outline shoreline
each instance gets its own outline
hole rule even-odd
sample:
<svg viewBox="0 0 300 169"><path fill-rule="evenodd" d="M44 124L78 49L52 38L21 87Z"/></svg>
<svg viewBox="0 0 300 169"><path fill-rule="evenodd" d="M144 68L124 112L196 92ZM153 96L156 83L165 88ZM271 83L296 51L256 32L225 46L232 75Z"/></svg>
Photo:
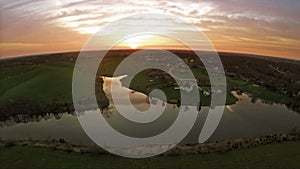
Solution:
<svg viewBox="0 0 300 169"><path fill-rule="evenodd" d="M243 149L249 149L269 144L279 144L285 142L291 142L300 141L300 132L296 130L288 134L275 134L257 137L248 138L232 139L227 139L216 141L211 141L203 143L193 143L179 144L170 150L160 155L162 156L174 156L187 155L206 154L218 152L223 153L236 150ZM5 140L0 140L0 147L5 147L24 146L33 147L46 148L52 150L58 150L68 152L83 153L87 153L103 155L113 155L96 145L80 145L72 144L67 142L63 139L57 140L53 139L51 140L25 140L21 141ZM136 153L143 153L142 150L154 148L157 148L157 146L172 146L170 145L151 145L149 146L142 146L131 148L130 147L131 151L136 151Z"/></svg>

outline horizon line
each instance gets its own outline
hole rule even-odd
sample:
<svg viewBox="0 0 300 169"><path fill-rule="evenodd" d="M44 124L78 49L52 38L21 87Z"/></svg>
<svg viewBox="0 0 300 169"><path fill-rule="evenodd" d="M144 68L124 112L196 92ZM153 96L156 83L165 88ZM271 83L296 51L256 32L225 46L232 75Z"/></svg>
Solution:
<svg viewBox="0 0 300 169"><path fill-rule="evenodd" d="M280 56L270 55L259 54L253 53L247 53L231 51L223 51L225 50L213 51L197 50L195 51L210 52L217 52L219 55L219 53L236 54L242 55L246 56L246 55L250 56L263 57L282 59L294 61L300 61L300 58L288 58ZM8 56L0 57L0 60L9 59L13 59L27 57L40 56L54 54L74 53L79 53L84 51L76 50L66 50L64 51L58 51L48 52L38 53L26 54L22 55ZM144 48L146 49L140 48L133 49L127 48L122 48L118 49L111 49L107 51L129 51L148 50L161 50L180 51L194 51L192 50L183 48L181 49L162 49L152 48L154 49L148 48ZM106 51L101 49L97 50L96 49L94 50L84 50L87 51Z"/></svg>

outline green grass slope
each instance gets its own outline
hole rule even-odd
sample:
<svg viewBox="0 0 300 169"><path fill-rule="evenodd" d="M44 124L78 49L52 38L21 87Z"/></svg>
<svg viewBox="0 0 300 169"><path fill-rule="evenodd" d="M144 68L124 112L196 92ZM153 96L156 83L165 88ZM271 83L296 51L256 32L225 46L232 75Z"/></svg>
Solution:
<svg viewBox="0 0 300 169"><path fill-rule="evenodd" d="M0 106L6 104L14 104L21 100L20 105L27 101L31 104L33 102L46 105L48 104L57 103L62 105L66 103L71 104L72 102L72 74L74 66L74 61L68 61L46 62L37 64L23 65L21 63L17 66L7 67L0 67ZM233 104L238 100L229 92L239 89L260 98L280 103L288 103L294 100L286 95L278 93L262 87L254 86L251 83L227 77L227 83L228 89L226 104ZM152 79L154 78L149 77L147 71L143 71L136 76L130 86L131 89L147 94L149 93L148 89L159 88L166 92L168 100L176 100L180 98L179 90L175 90L173 85L166 85L163 81ZM125 58L119 57L111 57L103 60L103 64L101 65L100 74L106 76L113 76L114 68ZM200 78L208 79L205 69L201 67L197 68L193 67L192 70L196 78ZM201 96L202 104L205 106L210 105L210 97ZM207 91L210 87L207 85L198 84L201 88Z"/></svg>
<svg viewBox="0 0 300 169"><path fill-rule="evenodd" d="M262 146L256 148L236 150L223 153L215 153L195 155L191 155L175 156L171 157L167 156L159 156L143 159L130 159L108 155L90 154L83 154L71 152L66 152L44 148L31 147L27 146L22 146L8 147L0 146L1 168L5 169L40 168L72 168L76 169L83 168L100 168L111 169L116 168L131 169L138 168L155 169L159 168L168 169L189 169L201 168L205 169L214 168L238 168L257 169L255 168L266 169L299 168L300 164L300 141L294 142L288 142L277 144L273 144Z"/></svg>
<svg viewBox="0 0 300 169"><path fill-rule="evenodd" d="M1 69L1 95L0 100L2 103L10 100L11 101L18 99L28 99L37 100L43 103L47 103L51 102L55 100L61 102L70 102L72 98L71 97L71 87L72 81L73 63L65 62L54 63L42 64L34 66L17 66L19 67Z"/></svg>

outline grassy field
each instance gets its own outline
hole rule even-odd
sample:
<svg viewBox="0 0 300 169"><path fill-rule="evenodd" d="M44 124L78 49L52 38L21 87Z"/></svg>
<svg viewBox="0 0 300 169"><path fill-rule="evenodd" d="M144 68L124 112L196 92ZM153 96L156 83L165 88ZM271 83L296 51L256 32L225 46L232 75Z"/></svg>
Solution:
<svg viewBox="0 0 300 169"><path fill-rule="evenodd" d="M20 66L12 68L1 69L0 73L1 79L1 95L0 99L1 103L14 99L33 99L41 101L43 103L48 103L54 100L60 102L71 101L72 97L71 92L72 76L74 64L70 62L60 62L54 63L42 64L34 66Z"/></svg>
<svg viewBox="0 0 300 169"><path fill-rule="evenodd" d="M294 142L287 142L278 144L271 144L249 149L245 149L235 150L224 153L216 153L193 155L171 156L159 156L143 159L131 159L113 156L111 155L102 155L90 153L83 153L67 152L45 148L32 147L28 146L18 146L10 147L0 146L0 154L1 168L5 169L40 168L72 168L76 169L83 168L103 168L107 169L120 168L131 168L129 169L138 168L155 169L160 168L165 169L169 168L174 169L182 169L189 168L193 169L198 168L245 168L250 169L255 168L266 169L299 168L300 164L300 144L299 140Z"/></svg>
<svg viewBox="0 0 300 169"><path fill-rule="evenodd" d="M39 102L41 104L46 104L55 102L58 103L72 103L72 95L71 91L72 81L72 74L74 66L74 62L70 61L62 61L58 62L52 62L33 65L21 65L13 67L0 68L0 82L1 86L0 91L0 105L14 102L20 100L31 100ZM238 100L233 96L231 95L230 91L237 89L237 88L258 97L268 100L281 103L289 103L292 99L286 95L276 93L264 88L255 86L244 81L231 79L233 78L227 78L228 91L226 104L233 104ZM130 88L143 93L148 94L147 88L159 88L166 92L168 100L177 100L180 96L179 91L174 89L173 85L167 85L148 76L147 71L143 71L135 77L130 85ZM121 62L122 58L116 57L104 59L104 63L101 68L101 75L108 76L113 76L114 68ZM200 68L191 68L196 78L202 77L203 78L208 78L204 69ZM210 104L210 97L201 96L202 104L206 106ZM210 86L200 84L201 88L208 90ZM153 80L152 83L148 81Z"/></svg>
<svg viewBox="0 0 300 169"><path fill-rule="evenodd" d="M230 90L238 89L240 90L258 98L259 98L277 103L280 103L285 104L293 101L293 99L287 95L282 94L280 93L274 92L266 88L260 86L256 86L250 83L240 80L236 80L231 78L227 78L228 83L227 83L229 91Z"/></svg>
<svg viewBox="0 0 300 169"><path fill-rule="evenodd" d="M107 155L103 155L88 153L84 154L41 148L25 146L18 146L10 147L0 146L0 156L1 168L101 168L299 168L300 150L300 141L261 146L256 148L235 150L224 153L215 153L195 155L186 155L170 157L168 156L161 156L144 159L128 159ZM41 104L47 105L51 103L61 103L60 107L65 103L72 103L72 76L74 65L74 61L62 61L58 62L47 62L38 64L22 65L11 67L0 67L0 106L7 104L15 108L17 101L21 100L25 101L34 106L30 101L35 101ZM280 103L287 103L293 100L286 95L280 94L259 86L255 86L248 82L227 77L228 93L227 104L233 104L238 100L230 94L230 91L239 89L252 95L263 99ZM137 75L129 87L134 90L142 92L146 94L149 92L147 88L159 88L165 91L169 100L177 100L180 96L178 90L174 90L174 86L165 84L148 76L147 70ZM115 68L122 59L117 57L105 59L101 69L101 75L108 76L112 76ZM201 68L193 68L194 76L201 77L207 78L205 71ZM202 105L209 105L211 98L201 95ZM210 86L200 85L203 89L208 90ZM6 111L0 107L0 116ZM40 112L31 107L36 114ZM49 112L53 112L51 108ZM61 108L57 111L61 112ZM15 112L21 113L19 110Z"/></svg>

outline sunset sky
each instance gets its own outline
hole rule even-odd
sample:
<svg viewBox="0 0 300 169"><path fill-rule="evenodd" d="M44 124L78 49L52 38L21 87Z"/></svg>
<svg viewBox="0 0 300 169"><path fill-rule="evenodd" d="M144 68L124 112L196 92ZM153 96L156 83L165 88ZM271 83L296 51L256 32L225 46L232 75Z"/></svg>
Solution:
<svg viewBox="0 0 300 169"><path fill-rule="evenodd" d="M90 37L105 25L111 22L128 15L146 12L156 12L174 15L183 19L197 26L207 36L218 51L236 52L266 55L297 59L300 59L300 0L217 0L212 1L206 0L112 0L105 1L95 0L0 0L1 25L0 34L0 57L6 57L33 54L66 51L79 51ZM145 36L135 38L122 43L123 48L141 48L146 45L153 46L163 46L167 48L176 48L178 44L160 37ZM180 26L170 29L170 31L180 31L180 33L190 36L188 31L183 31ZM134 43L138 40L139 43Z"/></svg>

